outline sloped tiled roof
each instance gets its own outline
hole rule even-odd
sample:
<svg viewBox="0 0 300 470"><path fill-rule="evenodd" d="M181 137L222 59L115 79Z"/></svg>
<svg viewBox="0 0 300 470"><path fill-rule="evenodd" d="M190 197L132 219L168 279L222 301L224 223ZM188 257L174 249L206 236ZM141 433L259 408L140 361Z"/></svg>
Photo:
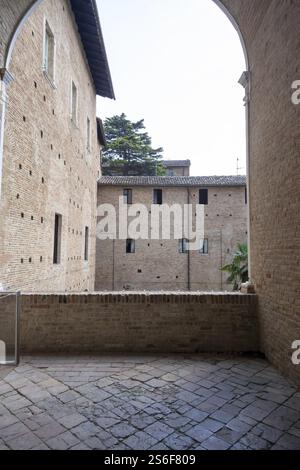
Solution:
<svg viewBox="0 0 300 470"><path fill-rule="evenodd" d="M190 167L191 165L191 161L189 160L167 160L163 161L164 166L169 167Z"/></svg>
<svg viewBox="0 0 300 470"><path fill-rule="evenodd" d="M99 17L96 0L70 0L71 5L85 52L86 56L94 82L97 94L103 97L107 97L115 100L115 98L111 76L101 27Z"/></svg>
<svg viewBox="0 0 300 470"><path fill-rule="evenodd" d="M160 187L167 186L202 187L208 187L225 186L229 187L236 186L246 186L246 176L204 176L196 177L174 176L120 176L103 176L98 180L98 184L101 186L156 186Z"/></svg>

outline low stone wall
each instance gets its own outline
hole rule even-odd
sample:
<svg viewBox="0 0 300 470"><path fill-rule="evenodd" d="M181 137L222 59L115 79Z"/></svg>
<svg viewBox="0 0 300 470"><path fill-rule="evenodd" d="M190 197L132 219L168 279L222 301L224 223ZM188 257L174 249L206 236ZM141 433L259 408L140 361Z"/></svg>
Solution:
<svg viewBox="0 0 300 470"><path fill-rule="evenodd" d="M259 334L257 314L257 299L255 295L228 294L178 293L97 293L93 294L49 295L22 294L21 331L21 348L23 353L78 353L97 352L101 353L112 352L184 352L188 353L203 352L242 352L259 351Z"/></svg>

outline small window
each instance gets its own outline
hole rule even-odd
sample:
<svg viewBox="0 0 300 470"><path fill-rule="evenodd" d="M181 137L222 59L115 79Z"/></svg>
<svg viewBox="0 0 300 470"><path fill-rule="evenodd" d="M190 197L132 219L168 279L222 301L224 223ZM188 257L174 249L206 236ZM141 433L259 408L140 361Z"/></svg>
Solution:
<svg viewBox="0 0 300 470"><path fill-rule="evenodd" d="M78 97L77 88L74 82L72 80L71 99L71 118L74 124L77 124L77 107Z"/></svg>
<svg viewBox="0 0 300 470"><path fill-rule="evenodd" d="M91 119L87 118L87 150L90 151L91 145L91 125L90 120Z"/></svg>
<svg viewBox="0 0 300 470"><path fill-rule="evenodd" d="M202 205L208 205L208 189L200 189L199 194L199 204Z"/></svg>
<svg viewBox="0 0 300 470"><path fill-rule="evenodd" d="M208 254L208 239L204 239L200 241L200 250L199 250L201 254Z"/></svg>
<svg viewBox="0 0 300 470"><path fill-rule="evenodd" d="M247 206L248 202L248 197L247 186L245 189L245 203Z"/></svg>
<svg viewBox="0 0 300 470"><path fill-rule="evenodd" d="M179 253L187 253L188 251L188 240L186 239L182 239L180 240L179 241Z"/></svg>
<svg viewBox="0 0 300 470"><path fill-rule="evenodd" d="M153 196L153 203L155 204L162 205L163 200L162 191L161 189L154 189Z"/></svg>
<svg viewBox="0 0 300 470"><path fill-rule="evenodd" d="M126 253L129 254L135 253L135 241L131 239L127 239L126 242Z"/></svg>
<svg viewBox="0 0 300 470"><path fill-rule="evenodd" d="M124 199L124 203L127 204L132 204L132 189L124 189L123 193Z"/></svg>
<svg viewBox="0 0 300 470"><path fill-rule="evenodd" d="M84 260L87 261L88 261L89 255L89 228L87 227L85 227L85 237L84 254Z"/></svg>
<svg viewBox="0 0 300 470"><path fill-rule="evenodd" d="M54 36L48 23L47 21L45 25L44 44L44 66L43 64L44 71L53 82L54 80L54 65L55 49L55 45Z"/></svg>
<svg viewBox="0 0 300 470"><path fill-rule="evenodd" d="M62 222L62 216L59 214L55 214L54 235L54 249L53 264L60 264L61 260L61 242Z"/></svg>

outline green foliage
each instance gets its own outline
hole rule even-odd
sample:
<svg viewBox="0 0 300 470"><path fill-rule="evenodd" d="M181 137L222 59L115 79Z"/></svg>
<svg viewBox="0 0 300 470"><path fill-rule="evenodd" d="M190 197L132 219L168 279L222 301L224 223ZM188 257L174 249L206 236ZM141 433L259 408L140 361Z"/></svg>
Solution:
<svg viewBox="0 0 300 470"><path fill-rule="evenodd" d="M124 113L119 116L114 116L105 120L104 126L107 143L107 147L103 153L103 175L137 176L144 175L148 176L165 175L165 170L162 161L163 148L153 149L151 139L145 130L144 119L134 123L127 119Z"/></svg>
<svg viewBox="0 0 300 470"><path fill-rule="evenodd" d="M238 244L237 250L234 254L232 263L221 268L221 271L230 273L230 275L227 281L233 285L233 290L239 290L242 283L248 282L248 249L247 244Z"/></svg>

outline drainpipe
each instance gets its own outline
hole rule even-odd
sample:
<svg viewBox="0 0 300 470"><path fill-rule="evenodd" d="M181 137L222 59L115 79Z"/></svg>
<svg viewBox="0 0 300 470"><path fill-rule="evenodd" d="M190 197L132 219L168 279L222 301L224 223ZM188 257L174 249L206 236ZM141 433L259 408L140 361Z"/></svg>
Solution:
<svg viewBox="0 0 300 470"><path fill-rule="evenodd" d="M223 240L222 227L220 230L220 260L221 266L219 267L222 268L223 266L223 248L222 243L223 245ZM220 268L220 270L221 276L221 291L223 291L223 273Z"/></svg>
<svg viewBox="0 0 300 470"><path fill-rule="evenodd" d="M112 259L113 257L112 262L112 289L114 292L115 288L115 241L113 238L113 254Z"/></svg>
<svg viewBox="0 0 300 470"><path fill-rule="evenodd" d="M188 254L187 261L187 269L188 291L191 291L191 266L190 249L188 249L188 251L187 256ZM188 244L190 240L190 221L189 208L188 209ZM189 207L190 197L189 190L189 189L187 186L187 203Z"/></svg>
<svg viewBox="0 0 300 470"><path fill-rule="evenodd" d="M252 283L251 260L251 202L250 183L251 179L250 164L250 105L251 80L250 71L244 71L239 81L239 84L242 85L245 90L245 99L244 97L246 120L246 139L247 171L247 201L248 223L248 264L249 280L250 284Z"/></svg>

